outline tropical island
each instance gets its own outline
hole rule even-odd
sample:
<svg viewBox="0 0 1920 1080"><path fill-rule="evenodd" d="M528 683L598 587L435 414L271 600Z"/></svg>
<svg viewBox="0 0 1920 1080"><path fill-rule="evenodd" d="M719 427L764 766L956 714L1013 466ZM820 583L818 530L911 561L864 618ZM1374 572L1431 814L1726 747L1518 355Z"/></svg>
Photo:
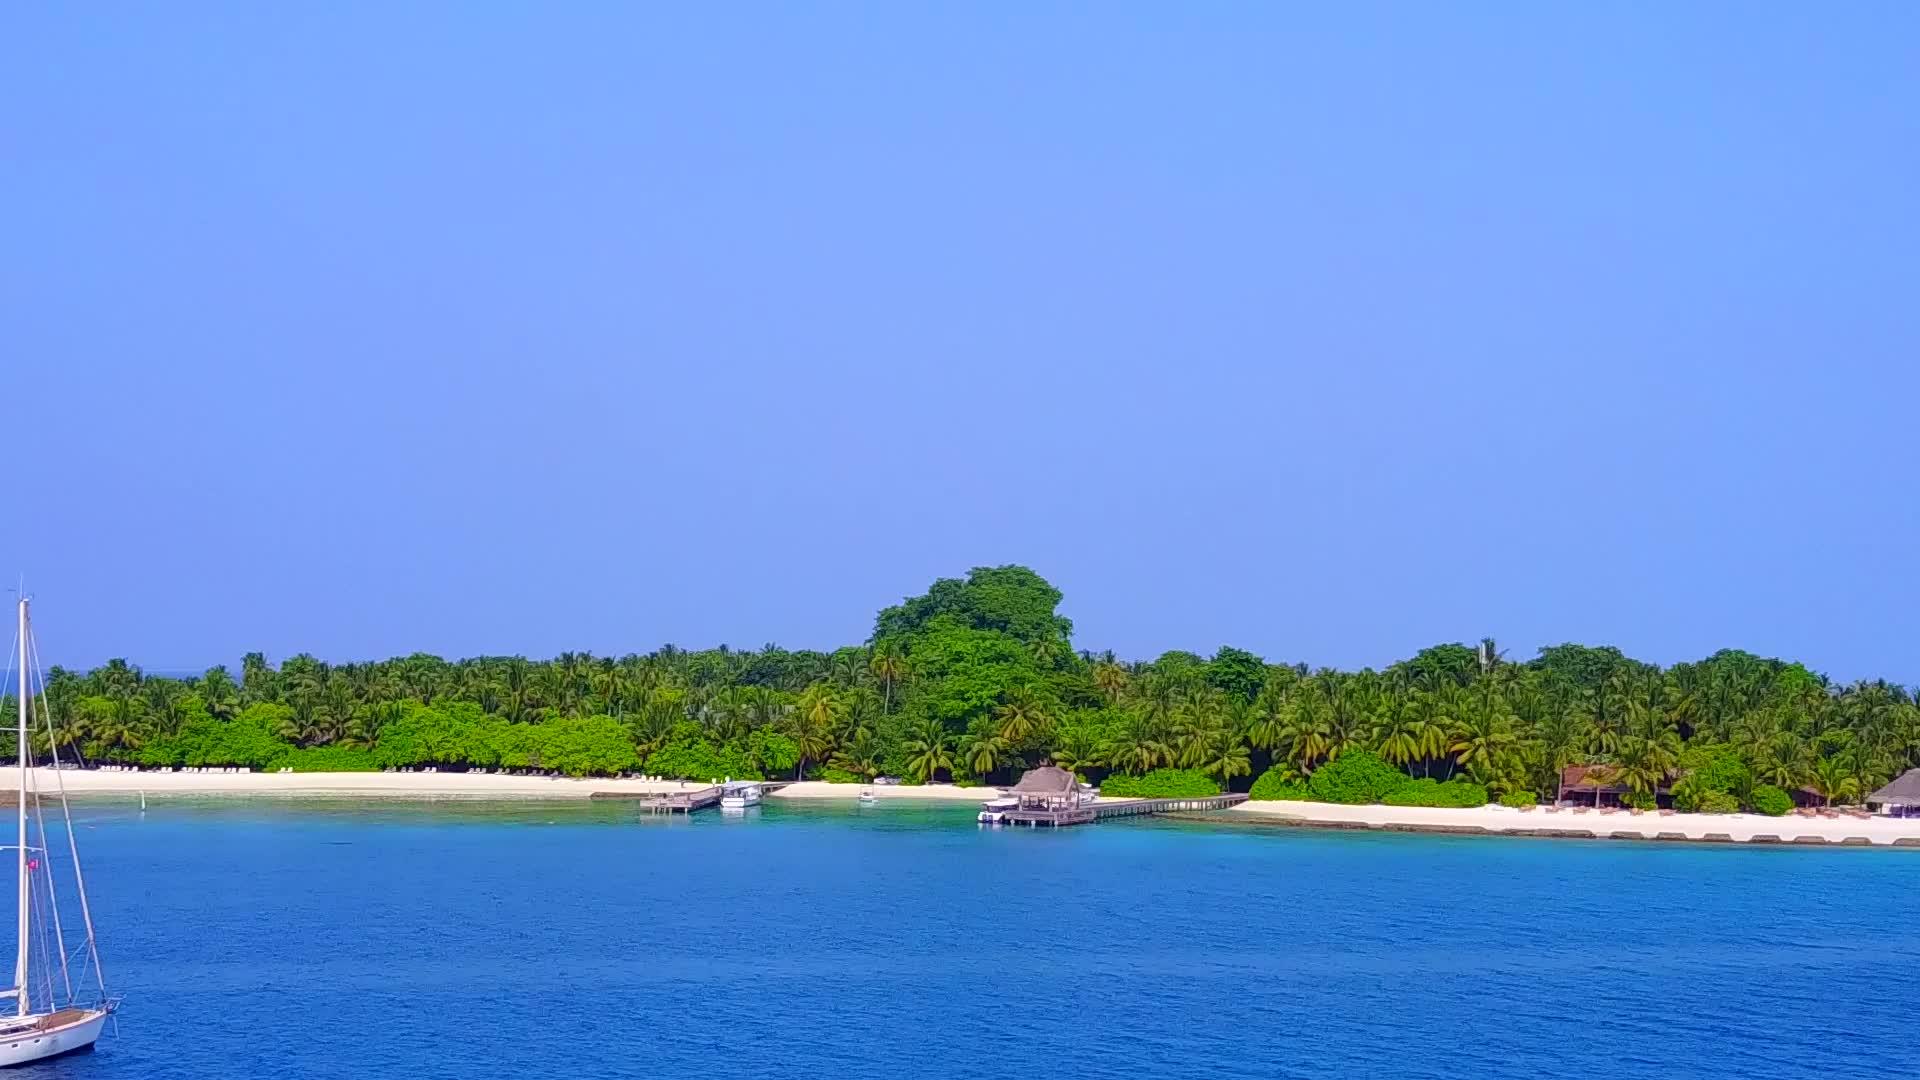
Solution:
<svg viewBox="0 0 1920 1080"><path fill-rule="evenodd" d="M570 652L545 661L493 656L451 661L428 655L333 665L303 654L273 666L258 652L192 679L151 676L121 659L87 672L49 669L39 694L60 735L59 758L87 765L292 772L481 771L590 777L795 778L855 784L895 776L905 784L1006 785L1030 767L1055 763L1099 785L1107 797L1165 797L1249 790L1254 800L1428 807L1531 806L1578 794L1628 808L1782 815L1798 804L1855 804L1920 759L1920 711L1909 689L1880 679L1840 686L1798 664L1730 650L1666 668L1626 657L1617 648L1564 644L1512 662L1492 642L1437 644L1383 670L1344 671L1271 661L1234 646L1136 661L1076 649L1058 590L1025 566L997 566L947 580L878 613L869 640L830 651L665 647L615 658ZM43 731L35 752L44 761L52 750Z"/></svg>

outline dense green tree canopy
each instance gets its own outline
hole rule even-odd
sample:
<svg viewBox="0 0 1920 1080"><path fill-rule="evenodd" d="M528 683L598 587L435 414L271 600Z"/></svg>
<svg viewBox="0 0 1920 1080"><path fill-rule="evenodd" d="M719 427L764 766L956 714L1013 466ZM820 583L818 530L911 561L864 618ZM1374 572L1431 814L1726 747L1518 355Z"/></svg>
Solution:
<svg viewBox="0 0 1920 1080"><path fill-rule="evenodd" d="M1222 645L1210 657L1174 650L1146 663L1073 650L1059 591L1026 567L978 568L880 612L869 642L822 651L663 648L616 658L569 652L545 661L493 656L451 661L425 654L336 666L302 653L275 665L258 652L192 679L157 678L120 659L83 674L54 668L43 690L66 758L179 766L240 765L269 769L486 768L601 775L636 771L691 778L815 775L1006 782L1028 767L1051 760L1089 777L1195 775L1213 784L1293 795L1314 791L1447 804L1477 795L1555 798L1563 765L1601 765L1638 799L1668 788L1686 806L1779 805L1773 789L1831 801L1855 801L1920 759L1920 711L1909 688L1877 680L1837 686L1801 665L1732 650L1662 669L1608 647L1556 644L1529 660L1510 659L1494 641L1440 643L1384 670L1348 672L1269 662L1246 650ZM1433 780L1399 788L1393 776Z"/></svg>
<svg viewBox="0 0 1920 1080"><path fill-rule="evenodd" d="M915 635L935 621L944 618L965 627L1007 635L1030 646L1043 641L1068 646L1073 624L1056 613L1063 594L1030 569L1019 566L971 569L966 579L939 578L926 593L879 612L873 639L878 641Z"/></svg>

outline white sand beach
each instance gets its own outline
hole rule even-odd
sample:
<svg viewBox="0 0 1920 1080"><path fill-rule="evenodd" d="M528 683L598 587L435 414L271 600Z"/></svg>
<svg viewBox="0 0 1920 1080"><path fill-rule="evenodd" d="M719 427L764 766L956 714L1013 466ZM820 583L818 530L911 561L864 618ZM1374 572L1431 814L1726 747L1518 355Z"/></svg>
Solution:
<svg viewBox="0 0 1920 1080"><path fill-rule="evenodd" d="M1003 789L991 787L959 787L949 784L905 785L865 785L805 781L788 785L769 792L768 797L776 799L854 799L863 791L871 791L879 800L951 801L981 803L1003 794Z"/></svg>
<svg viewBox="0 0 1920 1080"><path fill-rule="evenodd" d="M145 795L150 798L224 796L293 797L448 798L509 799L516 798L584 799L599 794L631 796L682 789L681 783L620 779L578 779L465 772L422 772L260 773L61 770L35 769L34 786L44 797L56 794L61 783L70 797ZM5 771L0 769L0 786L4 786Z"/></svg>
<svg viewBox="0 0 1920 1080"><path fill-rule="evenodd" d="M1291 801L1241 803L1228 812L1242 819L1253 818L1284 824L1316 827L1606 839L1667 840L1920 847L1920 819L1829 817L1656 813L1604 812L1588 808L1542 807L1526 810L1492 805L1478 808L1429 808L1370 805L1355 806Z"/></svg>
<svg viewBox="0 0 1920 1080"><path fill-rule="evenodd" d="M567 799L599 797L625 797L702 788L705 783L598 778L579 779L466 772L371 772L311 773L181 772L35 769L34 786L44 797L56 794L62 782L69 797L140 796L151 798L227 796L244 797L356 797L413 799ZM877 785L870 788L880 799L984 801L1000 793L994 788L958 788L951 785ZM863 785L801 782L770 793L770 797L802 799L856 799Z"/></svg>

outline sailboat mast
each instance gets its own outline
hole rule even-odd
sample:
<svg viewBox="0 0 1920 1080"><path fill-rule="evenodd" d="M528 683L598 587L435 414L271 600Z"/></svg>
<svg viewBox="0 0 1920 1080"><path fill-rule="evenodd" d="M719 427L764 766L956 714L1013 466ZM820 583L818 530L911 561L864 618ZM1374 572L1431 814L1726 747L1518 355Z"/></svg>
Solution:
<svg viewBox="0 0 1920 1080"><path fill-rule="evenodd" d="M19 675L17 748L19 769L18 836L18 944L14 983L16 990L17 1015L26 1016L29 1011L28 985L30 887L27 852L28 823L27 816L27 795L29 778L27 741L28 735L28 599L23 595L18 602Z"/></svg>

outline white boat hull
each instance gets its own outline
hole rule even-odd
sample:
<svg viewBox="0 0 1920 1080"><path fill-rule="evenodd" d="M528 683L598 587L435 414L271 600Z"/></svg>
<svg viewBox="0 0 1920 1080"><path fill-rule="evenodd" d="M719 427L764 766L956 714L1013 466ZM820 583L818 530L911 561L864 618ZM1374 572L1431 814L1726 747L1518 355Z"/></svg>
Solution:
<svg viewBox="0 0 1920 1080"><path fill-rule="evenodd" d="M91 1048L99 1038L108 1014L100 1010L86 1010L81 1019L45 1031L32 1029L0 1034L0 1067L18 1065Z"/></svg>

